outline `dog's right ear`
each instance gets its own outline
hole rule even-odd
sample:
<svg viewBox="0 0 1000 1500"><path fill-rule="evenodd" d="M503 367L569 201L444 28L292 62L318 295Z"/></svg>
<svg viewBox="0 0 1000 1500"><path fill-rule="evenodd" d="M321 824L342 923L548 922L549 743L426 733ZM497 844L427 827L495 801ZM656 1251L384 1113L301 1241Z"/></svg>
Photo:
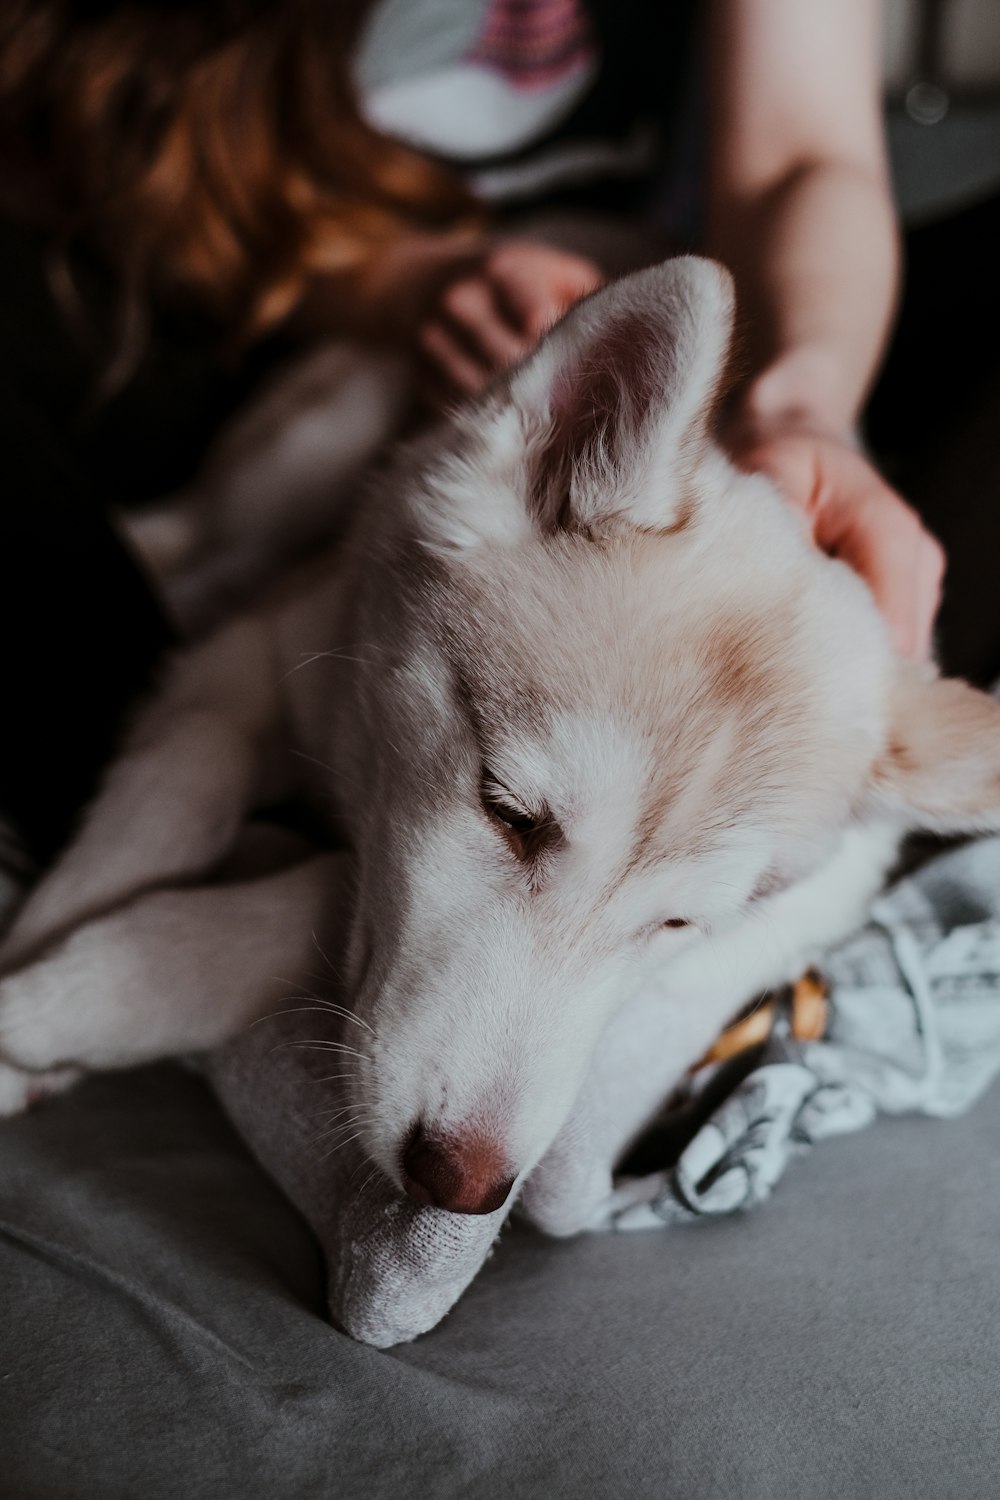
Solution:
<svg viewBox="0 0 1000 1500"><path fill-rule="evenodd" d="M539 530L593 533L627 527L667 533L685 524L690 508L691 478L709 440L709 424L729 345L733 318L732 281L723 267L702 258L680 257L621 279L580 302L557 324L528 359L495 384L481 402L456 414L458 446L428 478L425 496L432 501L430 544L459 550L488 541L511 544Z"/></svg>
<svg viewBox="0 0 1000 1500"><path fill-rule="evenodd" d="M875 768L874 791L878 802L904 817L910 826L949 835L1000 830L1000 702L960 680L936 677L931 669L906 664L900 664L892 692L888 746Z"/></svg>

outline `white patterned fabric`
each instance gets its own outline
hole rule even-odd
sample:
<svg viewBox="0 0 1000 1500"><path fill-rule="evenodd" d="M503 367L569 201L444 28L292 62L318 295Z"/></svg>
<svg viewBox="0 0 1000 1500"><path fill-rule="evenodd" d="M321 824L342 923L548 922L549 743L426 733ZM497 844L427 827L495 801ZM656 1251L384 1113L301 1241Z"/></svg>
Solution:
<svg viewBox="0 0 1000 1500"><path fill-rule="evenodd" d="M1000 1071L1000 838L991 836L941 854L881 898L866 928L825 958L822 970L831 987L828 1031L821 1041L799 1043L780 1026L754 1065L709 1116L671 1167L639 1179L622 1179L596 1213L591 1227L628 1230L673 1224L754 1208L770 1195L791 1160L827 1138L865 1128L880 1114L918 1113L948 1119L972 1107ZM691 1112L718 1070L709 1068L695 1076L676 1109Z"/></svg>

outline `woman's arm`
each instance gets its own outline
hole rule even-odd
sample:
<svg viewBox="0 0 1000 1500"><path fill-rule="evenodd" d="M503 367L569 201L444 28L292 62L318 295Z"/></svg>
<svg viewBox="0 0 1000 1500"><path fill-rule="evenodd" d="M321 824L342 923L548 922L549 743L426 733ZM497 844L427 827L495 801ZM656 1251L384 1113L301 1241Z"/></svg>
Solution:
<svg viewBox="0 0 1000 1500"><path fill-rule="evenodd" d="M891 625L901 650L926 652L940 591L943 555L911 509L888 487L855 449L855 423L882 353L896 296L899 255L881 125L877 0L712 0L708 39L709 115L708 250L729 266L736 278L749 363L732 415L732 443L741 462L769 473L806 515L817 543L850 563L867 578Z"/></svg>
<svg viewBox="0 0 1000 1500"><path fill-rule="evenodd" d="M851 430L883 349L895 298L900 258L882 135L878 66L879 0L713 0L708 38L710 111L707 251L725 262L736 275L756 376L745 392L748 406L766 416L797 412L836 430Z"/></svg>

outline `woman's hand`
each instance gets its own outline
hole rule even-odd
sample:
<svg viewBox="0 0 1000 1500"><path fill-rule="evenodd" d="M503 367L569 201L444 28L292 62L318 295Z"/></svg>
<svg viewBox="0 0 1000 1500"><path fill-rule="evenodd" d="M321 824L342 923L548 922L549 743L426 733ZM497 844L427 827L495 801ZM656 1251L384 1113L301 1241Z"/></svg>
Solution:
<svg viewBox="0 0 1000 1500"><path fill-rule="evenodd" d="M476 394L497 374L526 356L546 332L573 304L602 285L603 275L594 263L568 252L526 241L510 241L489 249L475 266L464 268L443 290L418 332L418 343L440 383L449 394Z"/></svg>
<svg viewBox="0 0 1000 1500"><path fill-rule="evenodd" d="M945 562L944 550L924 527L915 511L890 487L848 439L828 434L778 430L765 434L745 433L730 444L737 463L746 470L765 473L793 506L802 513L812 539L823 551L847 563L866 580L890 628L896 649L905 656L922 659L930 655L933 624L940 601Z"/></svg>

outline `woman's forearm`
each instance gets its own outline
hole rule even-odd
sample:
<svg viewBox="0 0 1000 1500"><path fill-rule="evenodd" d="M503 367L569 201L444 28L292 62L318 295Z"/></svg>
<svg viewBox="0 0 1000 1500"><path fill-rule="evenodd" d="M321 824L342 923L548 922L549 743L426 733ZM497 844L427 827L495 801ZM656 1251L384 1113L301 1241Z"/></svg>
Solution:
<svg viewBox="0 0 1000 1500"><path fill-rule="evenodd" d="M854 424L882 354L895 301L899 263L897 233L885 181L854 164L828 160L802 165L755 200L728 202L710 225L709 250L732 269L737 283L742 328L749 371L743 392L743 412L749 419L797 421L847 431Z"/></svg>
<svg viewBox="0 0 1000 1500"><path fill-rule="evenodd" d="M762 418L785 418L846 432L855 421L881 356L892 314L898 277L897 238L880 117L879 0L710 0L707 51L711 126L708 157L708 249L734 271L746 363L745 407Z"/></svg>

